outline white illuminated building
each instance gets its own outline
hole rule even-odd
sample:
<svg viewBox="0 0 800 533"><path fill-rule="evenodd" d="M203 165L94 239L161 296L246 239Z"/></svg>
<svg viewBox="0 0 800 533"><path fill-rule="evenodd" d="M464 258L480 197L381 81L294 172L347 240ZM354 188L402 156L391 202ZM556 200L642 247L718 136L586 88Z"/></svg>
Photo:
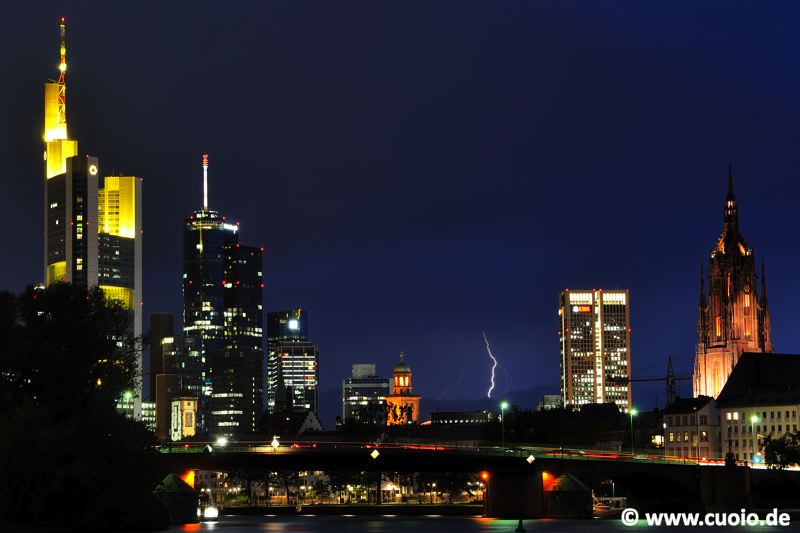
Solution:
<svg viewBox="0 0 800 533"><path fill-rule="evenodd" d="M630 361L629 292L625 290L566 290L561 293L559 306L561 361L561 397L564 405L576 408L586 404L599 403L615 403L622 412L627 412L631 404L629 381L630 377Z"/></svg>

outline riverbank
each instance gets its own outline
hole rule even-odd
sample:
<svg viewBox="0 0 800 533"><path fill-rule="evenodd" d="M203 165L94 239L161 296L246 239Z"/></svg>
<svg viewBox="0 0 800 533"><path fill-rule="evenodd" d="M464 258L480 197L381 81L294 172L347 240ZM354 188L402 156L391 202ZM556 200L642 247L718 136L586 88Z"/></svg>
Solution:
<svg viewBox="0 0 800 533"><path fill-rule="evenodd" d="M364 504L354 505L332 505L310 505L299 508L292 506L276 506L264 507L258 506L220 508L220 514L231 516L241 516L268 515L282 516L303 515L307 516L316 515L360 516L365 515L408 516L462 516L466 517L481 516L483 512L483 506L479 504L393 504L371 505Z"/></svg>

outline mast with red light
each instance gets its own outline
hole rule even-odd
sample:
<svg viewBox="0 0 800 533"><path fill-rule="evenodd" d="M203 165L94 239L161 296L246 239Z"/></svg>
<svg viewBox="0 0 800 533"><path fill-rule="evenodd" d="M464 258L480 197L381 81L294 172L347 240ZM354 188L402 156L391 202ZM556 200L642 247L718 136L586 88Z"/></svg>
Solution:
<svg viewBox="0 0 800 533"><path fill-rule="evenodd" d="M202 158L203 174L203 211L208 211L208 154L203 154Z"/></svg>
<svg viewBox="0 0 800 533"><path fill-rule="evenodd" d="M60 58L59 69L60 73L58 83L58 123L62 124L66 124L66 106L65 97L66 89L65 74L67 66L66 63L65 26L65 18L61 16L60 31Z"/></svg>

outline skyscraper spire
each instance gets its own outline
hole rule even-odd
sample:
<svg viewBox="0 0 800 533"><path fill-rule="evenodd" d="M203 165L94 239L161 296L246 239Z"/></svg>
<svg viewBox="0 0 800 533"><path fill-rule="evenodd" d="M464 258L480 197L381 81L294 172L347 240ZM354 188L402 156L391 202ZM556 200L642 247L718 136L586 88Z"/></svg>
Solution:
<svg viewBox="0 0 800 533"><path fill-rule="evenodd" d="M203 154L202 158L203 172L203 211L208 211L208 154Z"/></svg>
<svg viewBox="0 0 800 533"><path fill-rule="evenodd" d="M729 165L728 180L728 189L725 206L724 215L724 224L738 230L738 210L733 188L732 165Z"/></svg>
<svg viewBox="0 0 800 533"><path fill-rule="evenodd" d="M66 88L65 75L67 66L66 63L65 26L65 19L62 15L60 25L60 54L58 90L58 123L66 125L66 105L65 98Z"/></svg>

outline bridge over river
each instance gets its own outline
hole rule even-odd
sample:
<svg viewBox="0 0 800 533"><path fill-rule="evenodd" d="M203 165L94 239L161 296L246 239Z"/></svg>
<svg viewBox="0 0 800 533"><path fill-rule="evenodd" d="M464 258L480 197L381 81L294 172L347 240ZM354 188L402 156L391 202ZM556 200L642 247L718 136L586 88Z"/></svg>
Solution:
<svg viewBox="0 0 800 533"><path fill-rule="evenodd" d="M267 471L296 470L399 472L484 472L488 478L485 505L487 517L541 517L543 510L543 495L554 479L567 472L594 489L607 480L614 482L618 492L627 496L630 504L642 511L735 511L757 507L800 507L800 471L772 471L763 467L726 466L720 461L695 461L644 454L637 455L536 446L456 446L432 443L404 444L382 444L351 442L274 442L197 443L159 448L167 467L173 470L197 469L210 470L263 469Z"/></svg>

